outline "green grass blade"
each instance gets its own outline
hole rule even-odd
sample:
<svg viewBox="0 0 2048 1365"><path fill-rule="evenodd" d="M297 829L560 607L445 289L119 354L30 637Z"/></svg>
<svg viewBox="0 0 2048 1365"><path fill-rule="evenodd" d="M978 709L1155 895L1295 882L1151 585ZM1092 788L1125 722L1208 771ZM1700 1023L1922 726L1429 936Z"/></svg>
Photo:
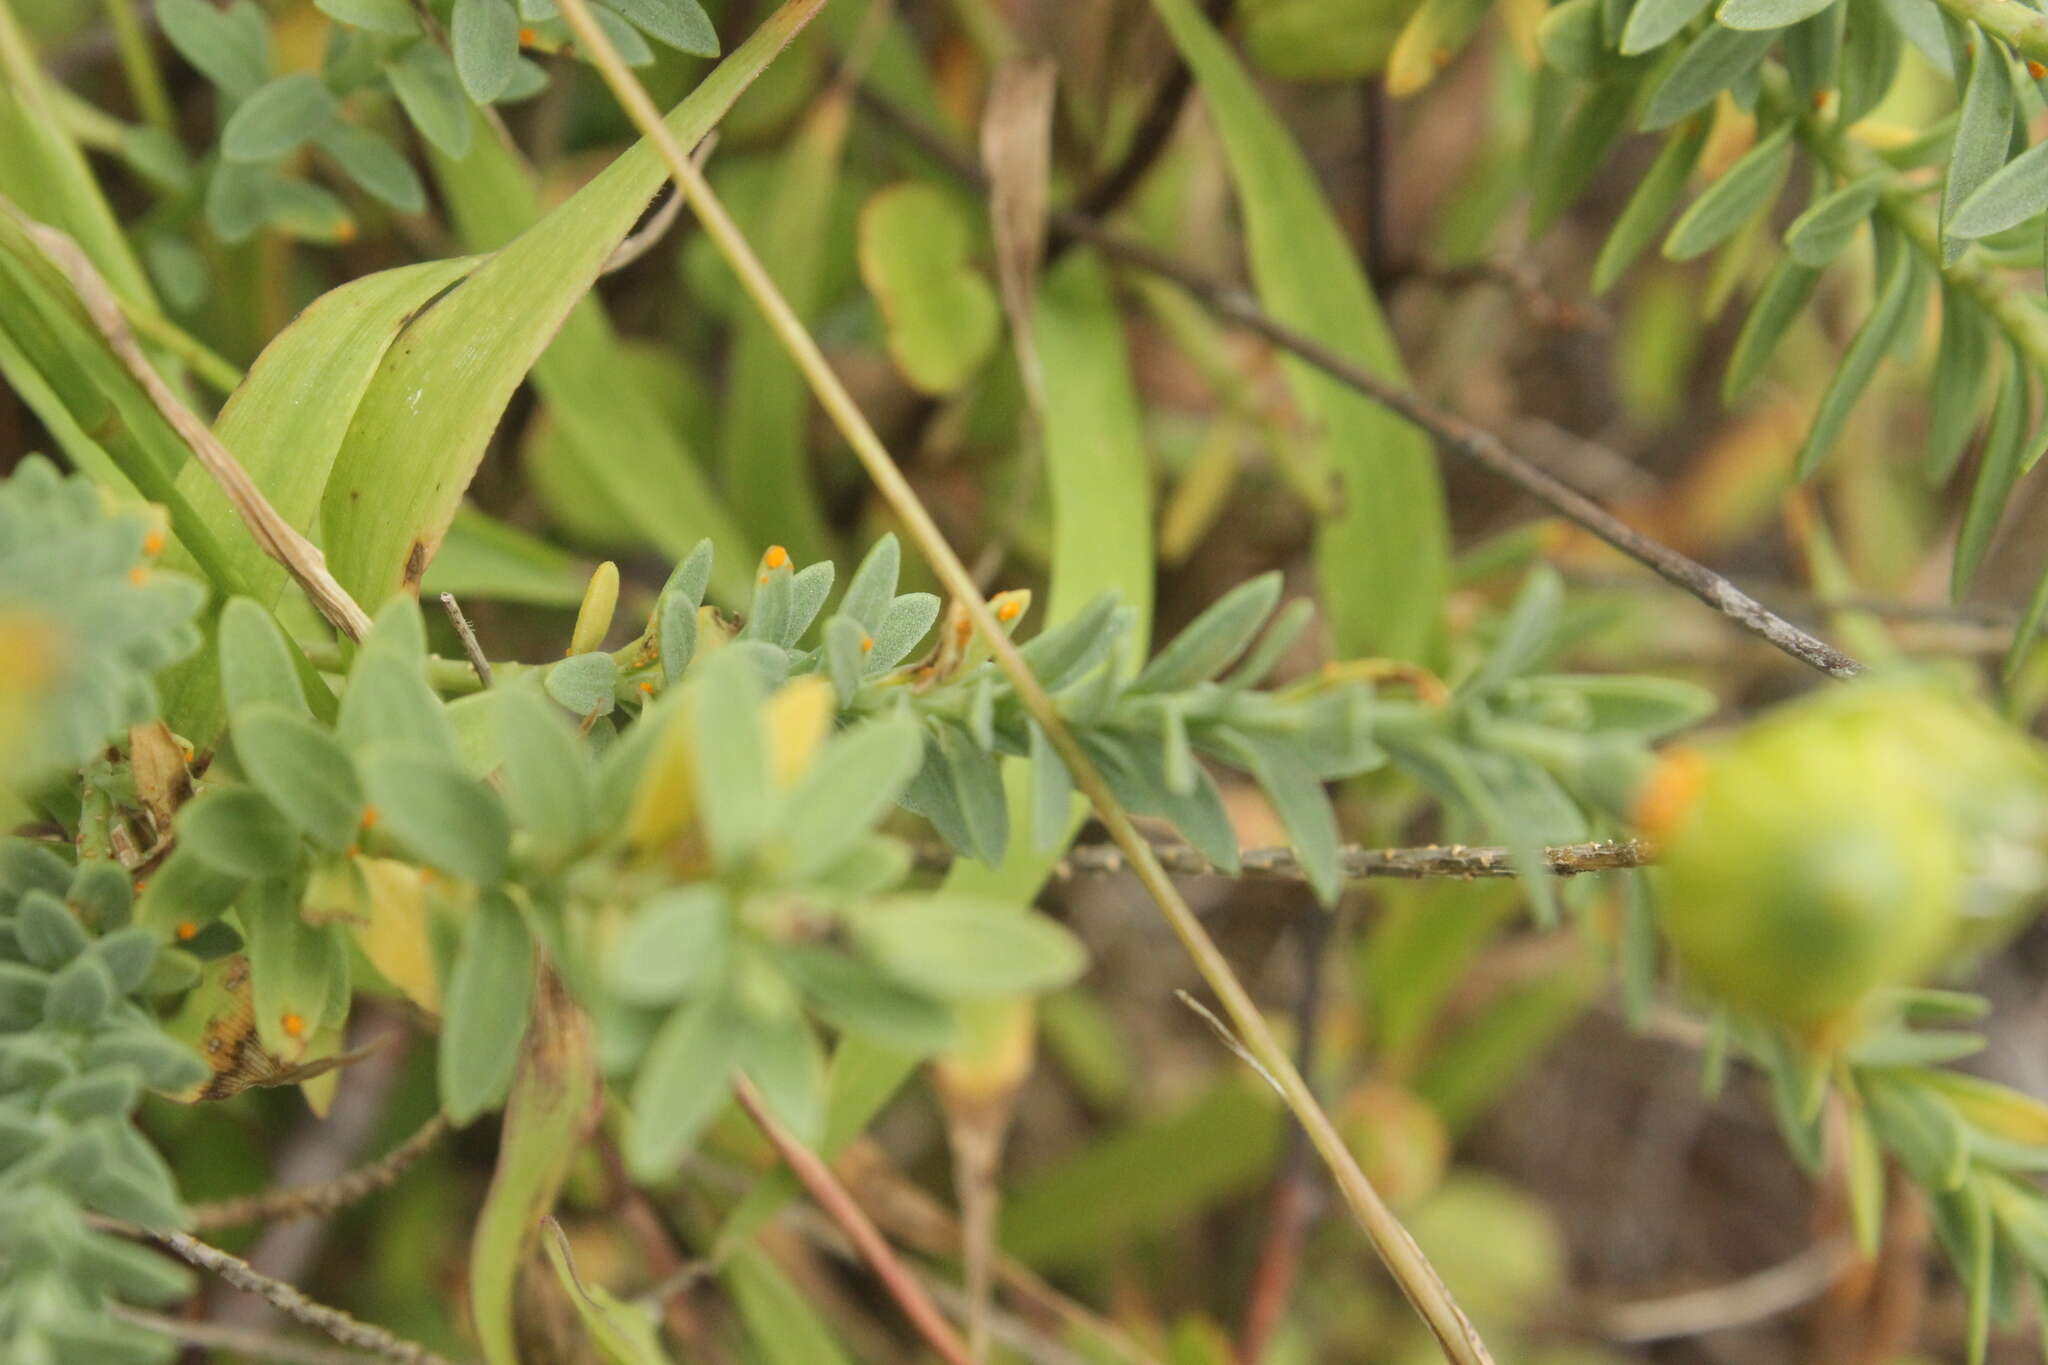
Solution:
<svg viewBox="0 0 2048 1365"><path fill-rule="evenodd" d="M1341 509L1319 525L1315 553L1334 644L1340 655L1425 659L1433 655L1448 583L1448 538L1443 493L1429 439L1406 422L1297 358L1286 357L1282 367L1296 403L1323 441L1344 488ZM1246 225L1251 273L1260 300L1268 313L1398 384L1407 382L1391 333L1349 243L1326 204L1307 161L1220 36L1187 0L1154 0L1154 5L1196 78L1218 127Z"/></svg>
<svg viewBox="0 0 2048 1365"><path fill-rule="evenodd" d="M719 476L744 526L761 543L785 543L800 564L832 557L833 544L810 469L808 433L811 408L807 385L765 319L754 309L741 309L735 329L719 444ZM848 95L836 90L824 98L802 124L786 150L759 245L778 283L800 316L809 317L816 307L821 267L832 219L828 207L836 191L850 113Z"/></svg>
<svg viewBox="0 0 2048 1365"><path fill-rule="evenodd" d="M453 516L510 397L591 287L605 261L666 177L654 146L643 141L475 271L459 289L415 323L405 345L392 348L370 386L339 457L322 509L327 555L336 578L370 610L417 582ZM668 128L686 144L699 140L815 12L822 0L790 0L668 116ZM619 401L598 375L590 375L600 397Z"/></svg>
<svg viewBox="0 0 2048 1365"><path fill-rule="evenodd" d="M642 373L596 299L577 300L533 368L532 379L552 424L559 473L581 485L591 501L638 540L678 559L703 538L715 545L713 593L727 601L744 601L751 588L751 567L766 542L751 541L730 514L658 394L632 379ZM458 160L433 152L433 171L461 238L474 250L495 252L544 219L540 193L533 172L487 121L478 116L467 154Z"/></svg>

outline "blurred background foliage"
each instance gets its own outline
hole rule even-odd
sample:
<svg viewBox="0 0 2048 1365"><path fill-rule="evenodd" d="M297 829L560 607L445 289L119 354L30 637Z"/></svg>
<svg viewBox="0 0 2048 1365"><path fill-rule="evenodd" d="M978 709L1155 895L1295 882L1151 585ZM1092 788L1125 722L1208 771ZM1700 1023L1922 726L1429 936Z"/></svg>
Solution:
<svg viewBox="0 0 2048 1365"><path fill-rule="evenodd" d="M1638 877L1354 881L1325 909L1336 834L1365 848L1484 842L1514 849L1619 835L1651 741L1710 718L1733 721L1810 687L1813 675L1361 398L1214 317L1153 277L1056 242L1020 345L982 188L960 176L1000 65L1024 53L1054 61L1049 200L1083 205L1439 404L1856 653L2005 675L2004 716L2030 728L2048 697L2048 654L2028 647L2043 517L2035 485L2039 204L2006 172L2042 109L2032 58L1910 3L1761 6L1746 28L1717 27L1701 5L1374 0L1117 1L837 0L719 116L706 172L954 542L990 585L1030 589L1054 625L1118 591L1132 670L1237 585L1276 571L1276 597L1321 608L1265 665L1307 696L1326 660L1369 661L1382 766L1327 753L1333 825L1250 758L1215 772L1215 804L1239 846L1295 845L1312 879L1191 877L1187 892L1288 1039L1355 1150L1506 1363L1963 1360L1993 1279L1906 1188L1944 1188L1943 1147L1908 1117L1884 1132L1882 1256L1858 1262L1872 1176L1842 1180L1818 1080L1768 1032L1698 1020L1669 993ZM123 301L151 359L211 412L296 318L314 397L348 390L342 408L226 406L217 429L254 472L320 464L292 507L372 610L395 588L456 592L494 660L630 654L626 628L579 638L597 563L616 561L622 623L658 615L672 566L702 540L718 550L692 598L747 612L764 552L843 564L896 525L689 214L605 261L592 221L631 226L660 175L651 158L597 181L634 133L544 0L8 1L0 14L0 191L76 236ZM1039 897L1089 949L1088 974L1039 1001L1001 1169L999 1359L1424 1362L1436 1349L1341 1216L1279 1104L1171 994L1199 983L1131 880L1071 865ZM684 1169L632 1188L595 1148L570 1158L559 1215L580 1278L629 1300L686 1271L665 1323L679 1360L904 1360L916 1349L814 1212L771 1217L773 1152L728 1110ZM398 1144L450 1101L413 1001L386 990L359 999L346 1041L400 1037L343 1069L322 1119L294 1087L140 1111L187 1204L326 1179ZM390 1188L322 1217L208 1235L317 1297L460 1358L471 1229L498 1156L495 1125L474 1124L430 1152ZM889 1235L950 1278L961 1247L948 1136L961 1080L908 1086L843 1155L842 1174ZM408 341L476 325L425 305L495 267L530 304L503 396L421 435L408 386L446 380ZM149 429L91 425L1 328L0 462L47 450L161 504ZM2042 1098L2044 940L2011 916L1952 981L1991 1000L1975 1071ZM661 105L675 106L771 7L636 0L605 21ZM2036 1111L1963 1089L1971 1177L2036 1278L2023 1153L1986 1142ZM948 884L1028 898L1054 863L1021 824ZM31 719L43 681L25 666L0 679L0 731L44 766L91 752ZM1877 1070L1951 1060L1918 1026L1974 1009L1918 996L1886 1003ZM304 641L319 622L264 559L184 542L174 563L230 569ZM360 530L341 479L446 481L445 507ZM530 1359L593 1359L551 1277L522 1302ZM1716 72L1684 109L1663 92L1700 42L1813 24ZM381 341L366 368L331 343L332 289L401 266L362 313ZM204 654L159 684L176 729L202 740L223 724ZM1936 283L1951 218L1997 186L2013 198L1965 259L1968 283ZM36 658L28 601L63 584L0 596L0 652ZM147 670L183 649L183 597L161 608L180 641L97 639ZM2036 1359L2035 1325L2016 1303L1992 1335L1992 1359ZM210 1321L270 1328L266 1309L207 1284ZM432 651L458 660L462 642L429 611ZM952 808L936 828L972 852L981 841ZM1758 1061L1701 1084L1728 1050ZM900 591L935 586L906 553ZM1822 790L1869 780L1851 761Z"/></svg>

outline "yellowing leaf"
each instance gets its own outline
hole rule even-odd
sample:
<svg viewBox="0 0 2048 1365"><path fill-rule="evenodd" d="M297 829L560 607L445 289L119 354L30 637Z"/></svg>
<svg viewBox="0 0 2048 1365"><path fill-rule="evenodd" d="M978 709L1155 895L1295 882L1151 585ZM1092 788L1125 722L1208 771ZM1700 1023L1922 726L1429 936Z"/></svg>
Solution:
<svg viewBox="0 0 2048 1365"><path fill-rule="evenodd" d="M993 288L969 263L971 236L967 219L955 200L935 185L911 181L885 189L866 201L859 218L859 269L883 316L889 354L906 379L925 394L944 395L963 385L989 356L999 335L1000 315Z"/></svg>
<svg viewBox="0 0 2048 1365"><path fill-rule="evenodd" d="M441 1003L429 932L429 907L422 870L398 860L365 857L357 861L368 888L364 922L355 930L358 945L373 967L410 1000L429 1012L439 1014Z"/></svg>
<svg viewBox="0 0 2048 1365"><path fill-rule="evenodd" d="M827 678L811 673L794 680L774 694L765 705L765 720L770 746L771 768L778 786L791 787L808 766L831 729L835 706L834 692Z"/></svg>

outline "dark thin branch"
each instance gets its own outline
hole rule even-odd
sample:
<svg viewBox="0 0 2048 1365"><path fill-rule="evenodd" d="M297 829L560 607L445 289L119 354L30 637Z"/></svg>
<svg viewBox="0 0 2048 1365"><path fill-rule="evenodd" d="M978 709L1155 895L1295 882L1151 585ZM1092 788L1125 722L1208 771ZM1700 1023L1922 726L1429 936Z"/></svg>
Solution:
<svg viewBox="0 0 2048 1365"><path fill-rule="evenodd" d="M1600 505L1515 453L1492 433L1432 405L1411 390L1385 380L1345 356L1267 315L1238 287L1209 278L1145 244L1125 238L1082 213L1058 209L1048 216L1053 229L1093 244L1109 257L1172 282L1217 316L1257 334L1430 433L1441 444L1509 482L1792 657L1834 677L1847 678L1863 671L1860 662L1764 607L1723 576L1627 525ZM884 121L965 182L987 188L982 172L938 134L874 91L863 87L860 98Z"/></svg>
<svg viewBox="0 0 2048 1365"><path fill-rule="evenodd" d="M1443 877L1471 880L1515 877L1520 874L1509 851L1503 847L1453 845L1371 850L1350 844L1340 851L1341 874L1349 881L1370 878L1417 879ZM1292 850L1282 847L1244 851L1241 869L1234 874L1221 869L1187 845L1157 844L1153 851L1168 872L1179 876L1222 876L1289 881L1307 880ZM1590 842L1550 847L1543 852L1547 871L1559 877L1644 867L1654 861L1654 849L1639 840ZM1053 874L1061 879L1116 874L1126 870L1129 863L1119 848L1111 844L1082 844L1070 849ZM951 863L951 855L942 845L919 849L920 866L939 871Z"/></svg>
<svg viewBox="0 0 2048 1365"><path fill-rule="evenodd" d="M437 1113L384 1158L323 1183L286 1187L198 1206L192 1210L192 1230L203 1233L220 1228L330 1215L392 1185L449 1130L447 1121Z"/></svg>
<svg viewBox="0 0 2048 1365"><path fill-rule="evenodd" d="M1081 194L1074 210L1090 220L1108 217L1138 186L1168 145L1192 87L1192 73L1174 48L1171 68L1156 90L1121 159ZM1048 267L1076 242L1076 236L1062 229L1049 238L1044 258ZM1220 28L1228 21L1235 0L1205 0L1204 13L1211 25Z"/></svg>
<svg viewBox="0 0 2048 1365"><path fill-rule="evenodd" d="M905 1268L875 1226L822 1159L799 1142L773 1115L754 1086L744 1075L734 1075L734 1091L738 1101L821 1209L843 1230L926 1344L949 1365L972 1365L972 1356L951 1323L942 1315L916 1279Z"/></svg>
<svg viewBox="0 0 2048 1365"><path fill-rule="evenodd" d="M241 1259L180 1231L136 1230L193 1266L213 1273L233 1287L259 1297L289 1318L322 1332L341 1344L405 1365L453 1365L446 1357L376 1326L361 1321L340 1310L316 1302L290 1284L265 1276Z"/></svg>

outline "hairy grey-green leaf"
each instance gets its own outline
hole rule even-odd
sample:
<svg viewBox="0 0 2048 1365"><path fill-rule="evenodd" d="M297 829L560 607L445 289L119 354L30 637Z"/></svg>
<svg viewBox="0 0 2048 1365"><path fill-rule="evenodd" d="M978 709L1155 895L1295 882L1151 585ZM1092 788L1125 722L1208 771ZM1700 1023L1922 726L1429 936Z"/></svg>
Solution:
<svg viewBox="0 0 2048 1365"><path fill-rule="evenodd" d="M1874 173L1840 188L1810 205L1786 230L1783 240L1788 254L1802 265L1817 269L1828 265L1848 244L1857 230L1876 209L1882 188L1889 177L1884 173Z"/></svg>
<svg viewBox="0 0 2048 1365"><path fill-rule="evenodd" d="M1974 50L1968 81L1964 91L1941 196L1942 265L1952 265L1967 248L1967 239L1954 232L1954 220L1960 207L2006 163L2011 137L2015 96L2008 60L2001 45L1971 26Z"/></svg>
<svg viewBox="0 0 2048 1365"><path fill-rule="evenodd" d="M500 1104L509 1091L526 1026L533 985L534 944L517 910L500 895L486 896L471 913L463 931L445 1001L438 1060L441 1107L452 1122L461 1126Z"/></svg>
<svg viewBox="0 0 2048 1365"><path fill-rule="evenodd" d="M1273 570L1235 586L1200 614L1142 670L1129 688L1133 693L1182 691L1197 683L1212 680L1251 644L1279 601L1282 575Z"/></svg>
<svg viewBox="0 0 2048 1365"><path fill-rule="evenodd" d="M1689 261L1715 248L1769 208L1783 184L1791 163L1791 124L1787 123L1759 142L1716 180L1680 217L1665 240L1664 255L1672 261Z"/></svg>
<svg viewBox="0 0 2048 1365"><path fill-rule="evenodd" d="M484 104L496 99L511 81L519 53L519 18L508 0L455 0L450 22L450 46L461 85L475 103Z"/></svg>
<svg viewBox="0 0 2048 1365"><path fill-rule="evenodd" d="M1748 30L1779 30L1800 22L1820 12L1836 0L1722 0L1715 14L1716 22L1731 29Z"/></svg>
<svg viewBox="0 0 2048 1365"><path fill-rule="evenodd" d="M1976 426L1993 354L1993 325L1973 299L1945 280L1942 284L1942 327L1930 394L1923 466L1931 483L1944 484L1951 477Z"/></svg>
<svg viewBox="0 0 2048 1365"><path fill-rule="evenodd" d="M1788 328L1800 316L1822 273L1798 263L1788 255L1777 261L1762 285L1733 347L1720 391L1723 402L1733 404L1760 374Z"/></svg>
<svg viewBox="0 0 2048 1365"><path fill-rule="evenodd" d="M1626 56L1642 54L1661 46L1680 33L1712 0L1639 0L1630 10L1619 39L1619 51Z"/></svg>
<svg viewBox="0 0 2048 1365"><path fill-rule="evenodd" d="M321 78L309 72L298 72L271 80L247 96L222 130L221 153L234 161L265 162L286 155L334 123L340 105Z"/></svg>
<svg viewBox="0 0 2048 1365"><path fill-rule="evenodd" d="M1909 306L1914 295L1914 253L1902 248L1893 253L1888 271L1880 281L1877 300L1851 342L1826 390L1795 463L1795 478L1808 478L1835 444L1854 405L1902 328L1912 325Z"/></svg>
<svg viewBox="0 0 2048 1365"><path fill-rule="evenodd" d="M1591 282L1593 293L1600 294L1611 288L1630 267L1678 205L1708 134L1705 120L1693 120L1670 136L1618 216L1595 262Z"/></svg>
<svg viewBox="0 0 2048 1365"><path fill-rule="evenodd" d="M1777 36L1773 31L1741 31L1714 24L1697 36L1689 45L1647 102L1640 126L1646 130L1665 128L1709 103L1759 64Z"/></svg>

